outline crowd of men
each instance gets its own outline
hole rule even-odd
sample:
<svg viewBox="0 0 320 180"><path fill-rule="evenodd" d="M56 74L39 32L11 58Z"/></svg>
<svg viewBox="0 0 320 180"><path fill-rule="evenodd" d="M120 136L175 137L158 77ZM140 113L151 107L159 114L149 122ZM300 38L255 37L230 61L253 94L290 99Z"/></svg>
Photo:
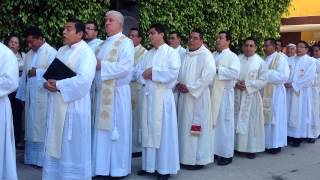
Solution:
<svg viewBox="0 0 320 180"><path fill-rule="evenodd" d="M320 133L320 46L316 43L309 53L309 45L303 41L288 45L284 54L280 43L271 38L265 40L263 48L266 56L263 60L256 52L258 47L255 38L249 37L243 41L243 54L237 55L230 50L231 36L229 32L223 31L218 34L216 41L216 51L212 54L205 44L203 32L199 29L193 29L188 36L188 49L181 48L181 34L175 31L171 32L166 43L164 26L160 24L151 25L148 32L149 43L152 47L149 51L141 45L143 34L138 28L132 28L127 37L122 33L124 18L122 14L116 11L108 11L105 16L106 41L98 40L98 26L93 20L84 24L76 19L69 19L65 24L63 34L64 45L57 51L45 41L43 33L36 27L30 27L25 31L24 36L30 50L25 54L19 52L19 37L13 36L9 39L6 46L0 43L0 163L0 179L7 180L17 179L15 153L15 140L20 145L23 129L22 118L25 122L24 150L24 163L42 168L42 180L73 179L90 179L96 176L107 176L112 179L118 179L128 176L131 172L132 153L142 152L140 176L155 175L158 180L167 179L173 174L177 174L181 167L190 170L197 170L215 161L220 165L231 164L235 151L246 154L247 158L254 159L259 151L274 154L280 153L287 143L297 148L303 140L313 144ZM74 72L74 76L61 79L47 79L43 77L49 67L57 60L61 62ZM24 108L25 118L21 117L22 112L19 108Z"/></svg>

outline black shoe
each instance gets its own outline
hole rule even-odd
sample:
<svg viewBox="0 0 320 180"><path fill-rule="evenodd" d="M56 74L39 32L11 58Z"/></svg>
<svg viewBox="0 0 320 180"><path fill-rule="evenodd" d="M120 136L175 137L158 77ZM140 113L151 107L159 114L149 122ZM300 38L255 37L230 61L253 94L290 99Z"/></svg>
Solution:
<svg viewBox="0 0 320 180"><path fill-rule="evenodd" d="M168 180L170 176L170 174L164 174L166 175L158 174L157 176L157 180Z"/></svg>
<svg viewBox="0 0 320 180"><path fill-rule="evenodd" d="M314 144L316 140L315 138L306 138L306 142Z"/></svg>
<svg viewBox="0 0 320 180"><path fill-rule="evenodd" d="M137 175L142 176L152 175L155 173L150 173L144 170L139 170L137 173Z"/></svg>
<svg viewBox="0 0 320 180"><path fill-rule="evenodd" d="M113 180L118 180L123 179L127 176L115 177L110 176L106 179Z"/></svg>
<svg viewBox="0 0 320 180"><path fill-rule="evenodd" d="M181 164L181 166L183 169L190 170L198 170L203 168L205 166L203 165L187 165Z"/></svg>
<svg viewBox="0 0 320 180"><path fill-rule="evenodd" d="M214 155L214 160L219 158L219 156L218 155Z"/></svg>
<svg viewBox="0 0 320 180"><path fill-rule="evenodd" d="M256 157L256 153L249 153L246 155L248 159L255 159Z"/></svg>
<svg viewBox="0 0 320 180"><path fill-rule="evenodd" d="M281 152L281 147L277 148L273 148L267 149L265 151L270 154L277 154Z"/></svg>
<svg viewBox="0 0 320 180"><path fill-rule="evenodd" d="M224 166L230 164L232 162L232 158L227 158L221 157L219 158L217 163L219 164L217 165Z"/></svg>
<svg viewBox="0 0 320 180"><path fill-rule="evenodd" d="M291 146L294 147L299 147L302 141L302 139L298 138L293 138L293 140Z"/></svg>

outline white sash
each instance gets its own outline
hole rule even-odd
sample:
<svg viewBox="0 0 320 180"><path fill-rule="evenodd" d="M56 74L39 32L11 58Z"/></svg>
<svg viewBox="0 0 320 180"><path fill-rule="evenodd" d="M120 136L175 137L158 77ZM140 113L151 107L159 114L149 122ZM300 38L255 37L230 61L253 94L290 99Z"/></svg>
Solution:
<svg viewBox="0 0 320 180"><path fill-rule="evenodd" d="M249 119L252 102L252 98L254 97L256 93L248 94L248 92L246 91L241 92L241 91L238 93L234 93L236 94L236 98L235 96L236 101L240 100L240 102L235 102L236 106L241 106L234 109L238 112L238 108L239 108L239 116L237 120L237 124L236 129L237 133L242 134L246 134L248 131L249 123ZM259 70L262 61L258 60L260 59L255 58L251 63L249 68L248 69L249 72L247 74L245 79L248 80L254 80L258 78ZM241 101L240 98L240 94L242 94Z"/></svg>
<svg viewBox="0 0 320 180"><path fill-rule="evenodd" d="M52 112L53 118L52 125L52 129L49 130L48 136L46 146L46 152L51 156L56 158L60 158L61 156L62 143L63 139L63 134L65 119L68 107L68 104L63 101L63 99L62 95L58 92L54 93L51 93L53 97L54 101L53 107L53 114ZM83 48L85 44L85 42L81 41L80 43L70 55L65 63L68 67L74 71L76 70L75 64L79 61L76 61L80 58L81 54L80 52L84 49ZM70 49L71 48L67 46L63 46L58 52L56 57L60 60L61 58L66 51ZM68 120L72 121L72 118Z"/></svg>
<svg viewBox="0 0 320 180"><path fill-rule="evenodd" d="M164 94L166 90L166 88L165 84L159 83L154 83L155 87L151 92L147 92L143 95L142 112L142 146L145 147L158 148L160 147L161 135L162 126L163 114L164 98L165 100ZM149 96L153 97L151 106L152 106L151 118L152 122L151 128L148 124L148 108L149 104L147 104L147 100L148 96ZM157 61L161 62L160 67L164 67L167 65L168 57L168 52L170 48L167 48L160 60L159 58ZM152 59L151 54L153 53L147 53L145 59L147 60Z"/></svg>
<svg viewBox="0 0 320 180"><path fill-rule="evenodd" d="M31 130L33 131L33 136L30 136L29 131L25 131L25 140L35 142L44 142L46 111L47 113L47 93L41 89L36 87L36 88L31 90L36 92L36 110L37 114L35 116L35 129ZM32 67L30 67L34 55L34 51L30 50L27 55L25 64L24 68L26 73L26 81L25 85L26 87L25 110L27 111L25 114L25 119L29 119L29 113L28 113L30 106L30 101L34 101L34 99L31 100L30 93L30 85L28 81L29 81L28 72ZM50 54L50 49L45 47L44 48L40 53L38 56L38 61L35 68L47 69L46 68L48 67L48 62ZM30 123L26 123L26 129L29 129L28 124Z"/></svg>

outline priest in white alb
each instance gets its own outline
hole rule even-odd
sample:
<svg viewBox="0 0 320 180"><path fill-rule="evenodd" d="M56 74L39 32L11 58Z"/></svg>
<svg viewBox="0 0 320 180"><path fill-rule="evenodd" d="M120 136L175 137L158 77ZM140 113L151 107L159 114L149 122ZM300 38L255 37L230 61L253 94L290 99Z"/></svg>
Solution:
<svg viewBox="0 0 320 180"><path fill-rule="evenodd" d="M312 98L317 98L312 96L312 88L313 82L316 77L317 66L314 59L307 54L309 46L305 41L298 41L297 45L297 54L295 57L295 65L293 69L293 76L291 86L293 93L291 101L291 110L289 115L288 124L288 135L291 139L291 146L298 147L304 138L311 138L313 139L317 137L317 130L316 126L318 125L317 118L312 118L313 109L314 108Z"/></svg>
<svg viewBox="0 0 320 180"><path fill-rule="evenodd" d="M256 153L265 151L265 138L264 125L263 106L262 97L260 91L266 85L267 81L267 68L262 58L256 53L257 47L256 40L251 37L245 39L243 46L243 54L238 56L240 61L241 65L240 77L236 84L235 89L235 128L236 132L235 137L235 150L246 153L247 158L252 159L256 158Z"/></svg>
<svg viewBox="0 0 320 180"><path fill-rule="evenodd" d="M320 125L319 127L320 119L320 45L319 43L312 46L313 57L317 66L317 73L315 80L314 78L313 87L313 97L315 98L312 98L313 102L313 107L315 107L313 113L314 122L317 122L316 130L317 132L317 137L319 137L320 133ZM310 141L314 141L314 138L313 140ZM318 109L315 109L316 108Z"/></svg>
<svg viewBox="0 0 320 180"><path fill-rule="evenodd" d="M18 62L15 56L10 49L0 42L0 65L1 63L0 70L0 163L0 180L17 180L16 162L15 139L14 139L12 111L8 95L16 90L18 86L19 76Z"/></svg>
<svg viewBox="0 0 320 180"><path fill-rule="evenodd" d="M160 24L152 24L149 29L149 40L153 48L146 53L136 68L137 74L137 81L143 85L142 120L142 170L138 171L138 175L145 175L157 172L158 174L158 179L168 179L171 174L177 174L180 168L179 161L178 135L176 107L172 90L176 83L179 72L180 64L180 59L178 53L172 48L167 45L164 40L164 35L165 33L164 26Z"/></svg>
<svg viewBox="0 0 320 180"><path fill-rule="evenodd" d="M227 32L223 31L219 33L216 41L216 45L217 51L213 53L214 58L217 66L216 75L213 82L212 95L211 93L213 126L215 127L215 131L213 139L214 153L218 158L217 165L226 165L231 164L234 153L234 137L235 133L234 128L234 91L235 81L239 79L240 69L240 62L236 54L232 52L229 48L231 44L231 35Z"/></svg>
<svg viewBox="0 0 320 180"><path fill-rule="evenodd" d="M46 90L43 86L45 80L42 76L49 65L53 60L55 56L57 51L47 43L45 41L44 36L40 29L36 27L29 27L25 32L25 37L28 45L30 49L26 55L25 60L23 71L21 78L19 88L16 97L25 102L25 144L24 163L42 167L44 158L44 143L46 127L47 105L48 92Z"/></svg>
<svg viewBox="0 0 320 180"><path fill-rule="evenodd" d="M176 86L180 94L178 102L178 119L180 162L185 168L194 170L202 168L203 166L213 162L214 158L213 149L213 132L211 106L211 102L209 84L211 84L216 72L215 63L212 54L203 44L203 33L198 29L194 29L190 34L188 40L188 48L186 53L183 58L178 78L179 84Z"/></svg>
<svg viewBox="0 0 320 180"><path fill-rule="evenodd" d="M47 129L45 143L45 157L42 180L67 180L71 179L86 180L91 180L92 169L91 165L91 114L90 91L91 85L95 74L96 60L94 54L86 42L82 40L84 35L85 27L83 23L76 19L68 19L64 27L63 38L65 45L58 50L55 61L60 61L71 70L75 73L75 76L68 76L60 80L56 80L54 76L50 78L43 84L45 88L50 91L48 101ZM56 71L61 73L61 71Z"/></svg>
<svg viewBox="0 0 320 180"><path fill-rule="evenodd" d="M105 30L107 34L107 38L101 46L100 50L96 53L97 61L97 67L100 79L101 80L97 82L101 88L100 93L96 95L96 106L94 120L95 124L93 142L93 176L99 175L104 176L110 176L114 178L123 177L131 173L132 131L131 116L131 100L130 83L132 78L132 74L134 61L134 47L132 41L123 34L122 34L124 19L123 15L117 11L108 11L105 16Z"/></svg>
<svg viewBox="0 0 320 180"><path fill-rule="evenodd" d="M276 41L271 38L265 40L264 45L264 51L266 55L265 62L268 68L267 81L268 81L267 85L263 88L263 99L265 127L265 145L267 153L275 154L281 152L281 147L287 146L287 115L286 96L286 92L284 84L288 80L289 76L289 68L286 56L281 53L276 51Z"/></svg>
<svg viewBox="0 0 320 180"><path fill-rule="evenodd" d="M142 133L141 126L141 110L142 104L141 106L142 100L142 85L136 82L136 73L134 69L131 82L130 86L131 88L131 93L132 115L132 150L134 157L136 154L134 153L140 153L142 150L141 142L142 138L141 133ZM129 32L128 36L132 41L134 45L135 51L134 62L134 66L135 66L139 63L143 56L147 51L142 45L141 42L143 38L143 34L140 29L136 28L131 28Z"/></svg>
<svg viewBox="0 0 320 180"><path fill-rule="evenodd" d="M180 58L181 61L186 52L186 50L185 48L181 46L181 40L182 36L180 32L176 31L173 31L169 33L168 41L168 45L175 49L179 54ZM178 105L178 101L179 93L177 88L175 87L173 90L176 106Z"/></svg>

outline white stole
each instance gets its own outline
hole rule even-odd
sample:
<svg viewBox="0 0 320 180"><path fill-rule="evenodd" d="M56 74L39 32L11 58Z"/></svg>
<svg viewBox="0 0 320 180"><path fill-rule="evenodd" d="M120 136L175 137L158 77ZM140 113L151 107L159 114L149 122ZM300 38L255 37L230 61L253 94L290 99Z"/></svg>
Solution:
<svg viewBox="0 0 320 180"><path fill-rule="evenodd" d="M218 75L217 75L214 77L212 94L211 98L211 102L214 103L212 111L212 123L210 123L214 126L216 125L219 113L221 102L225 89L225 88L227 81L221 80L220 81ZM219 66L229 68L231 65L233 58L233 54L231 53L226 53L219 62L217 65L218 68ZM216 51L213 55L214 57L215 55Z"/></svg>
<svg viewBox="0 0 320 180"><path fill-rule="evenodd" d="M63 101L63 97L62 96L59 92L52 93L52 95L54 100L53 109L53 114L52 112L53 117L52 126L53 130L49 132L51 132L52 133L48 135L46 146L46 152L51 156L56 158L60 158L61 157L61 153L63 137L63 133L66 114L68 108L68 104ZM76 68L75 65L80 57L81 53L80 52L83 48L85 44L85 43L81 41L80 43L70 55L65 63L67 66L75 72ZM59 50L56 56L59 59L63 59L61 58L66 51L70 49L70 47L66 45Z"/></svg>
<svg viewBox="0 0 320 180"><path fill-rule="evenodd" d="M155 86L151 92L146 92L143 97L142 110L142 147L158 148L160 147L161 135L162 126L163 112L164 101L165 97L164 96L166 89L166 88L165 84L159 83L154 83ZM147 96L152 96L152 105L151 103L152 109L151 115L152 123L152 127L148 127L148 111ZM158 62L161 62L160 67L164 67L167 65L168 57L168 52L171 48L166 48L166 50L161 58L162 59L157 59ZM151 55L153 54L151 53L147 53L145 59L145 60L149 60L152 59ZM154 49L149 52L156 50Z"/></svg>
<svg viewBox="0 0 320 180"><path fill-rule="evenodd" d="M35 122L34 123L36 126L34 130L34 136L30 137L28 131L25 131L26 135L25 139L28 141L37 142L44 142L45 120L42 118L46 118L47 106L47 94L42 92L41 93L41 89L37 88L33 90L36 91L37 99L36 104L37 112L36 117L37 117ZM28 111L30 107L30 101L32 101L30 95L30 90L28 81L29 77L28 76L28 72L32 67L29 66L31 65L35 52L31 50L27 53L26 60L24 67L26 74L26 80L25 85L26 89L25 108ZM50 49L48 48L44 48L38 55L38 60L35 68L37 68L46 69L48 66L48 62L50 54ZM25 119L29 119L27 111L25 114ZM28 123L25 124L28 125ZM46 45L45 43L44 46ZM30 128L25 128L28 129Z"/></svg>
<svg viewBox="0 0 320 180"><path fill-rule="evenodd" d="M255 93L250 94L249 95L247 91L241 92L240 90L240 93L235 93L235 99L236 103L235 104L235 111L241 110L239 112L239 116L237 120L236 132L240 134L246 134L248 131L249 123L249 119L252 102L252 99ZM258 78L259 73L259 69L261 65L262 60L261 62L258 58L254 58L249 66L248 71L249 71L246 75L246 80L254 80ZM241 96L242 93L242 98Z"/></svg>

